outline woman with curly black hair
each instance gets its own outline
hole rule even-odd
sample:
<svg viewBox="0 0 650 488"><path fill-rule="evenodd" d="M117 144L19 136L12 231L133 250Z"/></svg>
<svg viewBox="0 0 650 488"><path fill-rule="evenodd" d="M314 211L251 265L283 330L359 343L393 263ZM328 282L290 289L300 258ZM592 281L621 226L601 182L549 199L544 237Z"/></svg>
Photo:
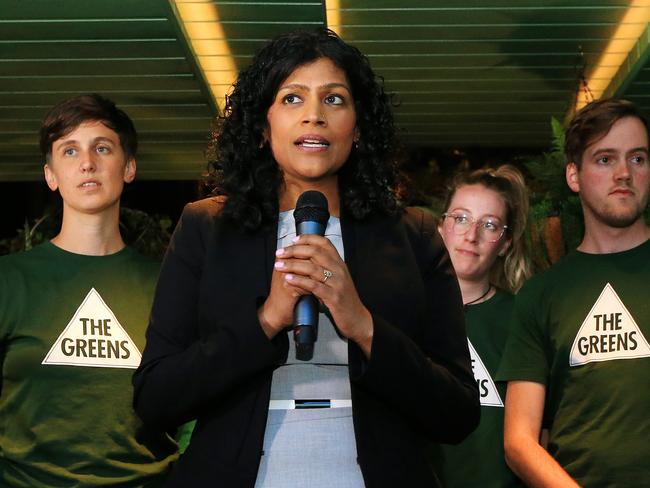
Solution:
<svg viewBox="0 0 650 488"><path fill-rule="evenodd" d="M216 196L187 205L176 229L161 272L141 366L134 377L136 410L149 425L170 430L194 417L198 420L189 446L173 472L168 486L319 487L351 488L438 485L427 455L431 442L459 442L477 425L479 405L464 332L461 298L455 276L432 217L420 211L400 207L396 192L397 171L393 162L394 132L389 100L365 56L328 30L285 34L268 43L239 76L213 134L210 181ZM296 360L296 346L288 337L297 300L311 293L320 303L318 338L310 361ZM329 214L324 237L312 234L296 236L293 212L300 194L315 189L326 197Z"/></svg>

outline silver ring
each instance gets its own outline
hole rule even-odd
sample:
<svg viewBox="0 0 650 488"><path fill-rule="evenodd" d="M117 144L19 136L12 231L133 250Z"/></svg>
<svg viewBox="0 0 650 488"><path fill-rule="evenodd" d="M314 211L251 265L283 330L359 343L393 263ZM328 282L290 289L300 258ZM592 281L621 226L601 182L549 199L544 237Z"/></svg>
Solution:
<svg viewBox="0 0 650 488"><path fill-rule="evenodd" d="M323 283L324 283L331 277L333 276L333 273L330 271L326 269L323 269L323 276L324 274Z"/></svg>

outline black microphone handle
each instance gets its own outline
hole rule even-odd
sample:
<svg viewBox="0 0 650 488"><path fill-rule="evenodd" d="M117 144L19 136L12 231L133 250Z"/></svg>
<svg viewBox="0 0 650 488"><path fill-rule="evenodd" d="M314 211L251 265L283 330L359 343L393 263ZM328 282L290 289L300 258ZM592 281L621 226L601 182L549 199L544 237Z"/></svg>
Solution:
<svg viewBox="0 0 650 488"><path fill-rule="evenodd" d="M319 312L318 300L312 295L304 295L299 298L294 310L294 338L296 350L296 359L303 361L308 361L312 359L314 350L314 345L317 339L318 331L318 310Z"/></svg>
<svg viewBox="0 0 650 488"><path fill-rule="evenodd" d="M296 359L303 361L308 361L312 359L314 350L314 343L316 342L318 334L318 319L319 307L318 300L312 295L304 295L299 298L294 310L294 338L296 350ZM296 224L296 235L315 234L323 236L325 232L325 226L318 222L312 221L306 221Z"/></svg>

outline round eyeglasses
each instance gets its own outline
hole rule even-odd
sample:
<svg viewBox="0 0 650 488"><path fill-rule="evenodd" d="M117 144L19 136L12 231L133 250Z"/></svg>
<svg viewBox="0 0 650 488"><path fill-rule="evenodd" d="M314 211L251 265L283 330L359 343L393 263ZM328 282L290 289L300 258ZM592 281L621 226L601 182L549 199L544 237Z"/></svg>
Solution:
<svg viewBox="0 0 650 488"><path fill-rule="evenodd" d="M508 226L502 224L497 220L493 218L475 219L469 214L465 213L455 212L450 213L446 212L442 214L446 221L451 223L451 230L457 235L465 235L472 226L476 225L479 239L488 242L493 243L499 241L504 234Z"/></svg>

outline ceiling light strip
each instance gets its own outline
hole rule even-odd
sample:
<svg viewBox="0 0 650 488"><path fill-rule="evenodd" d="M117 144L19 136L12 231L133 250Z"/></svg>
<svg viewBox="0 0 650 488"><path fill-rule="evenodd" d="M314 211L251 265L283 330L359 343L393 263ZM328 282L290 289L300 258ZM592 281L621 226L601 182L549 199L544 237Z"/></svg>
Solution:
<svg viewBox="0 0 650 488"><path fill-rule="evenodd" d="M594 99L598 99L604 96L608 96L616 91L615 83L621 84L621 80L616 79L621 69L625 70L625 64L634 49L643 35L647 31L650 20L650 2L646 0L632 0L626 12L595 67L588 75L586 81L590 92ZM589 94L582 92L578 94L574 110L578 110L591 101Z"/></svg>
<svg viewBox="0 0 650 488"><path fill-rule="evenodd" d="M605 91L603 97L621 96L626 92L628 87L634 80L639 71L644 67L650 55L650 26L649 24L633 48Z"/></svg>
<svg viewBox="0 0 650 488"><path fill-rule="evenodd" d="M326 26L330 29L335 32L340 36L343 37L343 31L341 21L341 15L340 0L324 0L325 10L325 16Z"/></svg>
<svg viewBox="0 0 650 488"><path fill-rule="evenodd" d="M216 3L196 3L183 0L170 0L173 8L182 25L182 29L210 91L212 97L216 102L220 112L224 111L226 91L222 88L230 87L235 80L238 72L219 14Z"/></svg>

